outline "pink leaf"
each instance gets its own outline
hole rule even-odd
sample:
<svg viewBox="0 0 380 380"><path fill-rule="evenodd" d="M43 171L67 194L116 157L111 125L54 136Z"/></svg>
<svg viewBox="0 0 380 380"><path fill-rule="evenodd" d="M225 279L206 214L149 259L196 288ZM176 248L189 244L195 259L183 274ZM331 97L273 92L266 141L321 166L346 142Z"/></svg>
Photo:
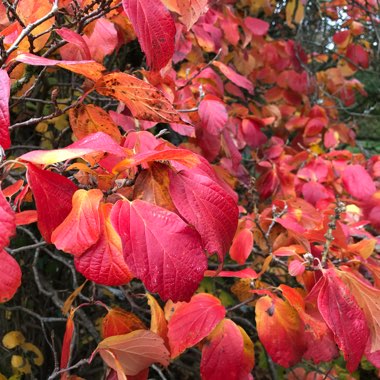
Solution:
<svg viewBox="0 0 380 380"><path fill-rule="evenodd" d="M292 276L296 276L300 275L305 272L305 267L302 262L296 259L289 263L288 270L290 275Z"/></svg>
<svg viewBox="0 0 380 380"><path fill-rule="evenodd" d="M207 270L205 273L206 278L207 277L226 277L247 278L255 279L259 278L257 272L250 268L246 268L241 270L235 271L221 271L219 272L211 270Z"/></svg>
<svg viewBox="0 0 380 380"><path fill-rule="evenodd" d="M267 140L267 139L266 135L262 132L259 126L255 121L247 119L243 119L241 127L244 138L248 145L252 148L257 148L264 144Z"/></svg>
<svg viewBox="0 0 380 380"><path fill-rule="evenodd" d="M343 172L342 177L342 181L344 186L349 193L356 198L362 200L366 199L370 197L375 193L376 189L375 183L366 170L360 165L349 165Z"/></svg>
<svg viewBox="0 0 380 380"><path fill-rule="evenodd" d="M4 250L0 250L0 261L1 265L0 282L0 303L6 302L12 298L21 284L21 277L22 275L20 267L16 260Z"/></svg>
<svg viewBox="0 0 380 380"><path fill-rule="evenodd" d="M90 36L91 37L83 36L88 45L91 52L91 57L98 62L102 62L105 56L111 54L116 48L118 44L118 38L117 31L114 24L110 21L105 18L101 18L95 21L93 30Z"/></svg>
<svg viewBox="0 0 380 380"><path fill-rule="evenodd" d="M64 61L56 60L38 56L30 53L23 53L15 57L16 61L31 65L38 66L58 66L70 71L84 76L88 78L93 81L96 81L102 77L102 73L106 68L100 64L96 62L91 60L79 61Z"/></svg>
<svg viewBox="0 0 380 380"><path fill-rule="evenodd" d="M119 156L125 156L126 154L125 150L115 142L115 140L108 135L102 132L98 132L87 136L82 139L75 142L65 148L52 150L38 150L29 152L19 157L21 159L35 164L50 165L59 162L73 159L89 154L101 152L113 154Z"/></svg>
<svg viewBox="0 0 380 380"><path fill-rule="evenodd" d="M203 252L199 234L189 226L176 214L158 206L139 200L131 201L119 201L115 204L111 214L112 223L121 237L125 261L135 276L141 279L149 291L158 293L163 300L171 299L175 302L181 300L188 300L197 288L207 267L207 259Z"/></svg>
<svg viewBox="0 0 380 380"><path fill-rule="evenodd" d="M245 17L244 22L245 26L251 31L253 35L258 36L263 36L268 32L269 28L269 23L260 19L251 17Z"/></svg>
<svg viewBox="0 0 380 380"><path fill-rule="evenodd" d="M232 82L236 85L245 89L251 94L253 94L253 84L250 80L243 76L239 74L230 67L226 65L219 61L216 61L212 64L217 67L218 67L221 72Z"/></svg>
<svg viewBox="0 0 380 380"><path fill-rule="evenodd" d="M7 149L10 147L11 143L8 129L10 125L9 107L10 87L10 80L8 75L5 70L0 69L0 145L3 149Z"/></svg>
<svg viewBox="0 0 380 380"><path fill-rule="evenodd" d="M209 133L216 136L219 135L224 128L228 119L228 115L227 110L225 106L221 101L207 98L204 98L200 103L198 112L201 120L202 126Z"/></svg>
<svg viewBox="0 0 380 380"><path fill-rule="evenodd" d="M174 46L176 30L174 21L170 13L161 2L157 0L122 0L123 6L126 13L133 26L142 49L146 55L148 65L155 71L161 70L167 64L174 54Z"/></svg>
<svg viewBox="0 0 380 380"><path fill-rule="evenodd" d="M78 47L82 55L84 60L91 60L91 54L88 46L86 42L83 37L79 34L67 28L60 28L62 29L57 29L56 32L62 39ZM64 48L68 48L67 54L69 51L73 47L69 45L65 45L61 50Z"/></svg>

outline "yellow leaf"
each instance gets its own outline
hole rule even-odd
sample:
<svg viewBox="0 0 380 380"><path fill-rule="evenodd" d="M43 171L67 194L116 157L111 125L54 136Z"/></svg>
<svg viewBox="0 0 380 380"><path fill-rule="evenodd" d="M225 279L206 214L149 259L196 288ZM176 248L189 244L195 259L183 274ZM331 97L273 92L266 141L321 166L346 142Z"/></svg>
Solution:
<svg viewBox="0 0 380 380"><path fill-rule="evenodd" d="M295 28L295 24L299 24L302 20L304 17L304 6L302 2L302 0L289 0L287 1L286 10L286 22L289 27L293 29Z"/></svg>
<svg viewBox="0 0 380 380"><path fill-rule="evenodd" d="M31 368L30 364L28 360L19 355L12 355L11 362L12 367L18 371L25 374L31 374Z"/></svg>
<svg viewBox="0 0 380 380"><path fill-rule="evenodd" d="M11 331L6 334L3 338L2 342L4 346L8 349L12 349L24 343L25 342L25 338L23 334L19 331Z"/></svg>
<svg viewBox="0 0 380 380"><path fill-rule="evenodd" d="M34 344L28 342L21 344L22 349L27 352L33 352L33 361L35 365L40 366L43 364L44 360L43 354L42 353L39 348L34 345Z"/></svg>

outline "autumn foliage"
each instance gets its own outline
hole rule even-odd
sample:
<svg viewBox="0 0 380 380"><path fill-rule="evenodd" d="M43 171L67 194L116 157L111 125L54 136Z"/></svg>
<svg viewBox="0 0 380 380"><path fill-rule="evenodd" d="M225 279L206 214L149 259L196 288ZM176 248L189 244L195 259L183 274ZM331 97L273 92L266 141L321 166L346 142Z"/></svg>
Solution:
<svg viewBox="0 0 380 380"><path fill-rule="evenodd" d="M6 354L0 360L0 378L131 379L164 378L218 380L282 378L296 379L355 378L377 374L380 367L380 186L380 160L357 147L354 107L367 93L357 74L375 70L379 6L378 1L346 0L323 1L207 0L58 0L7 0L0 2L0 266L0 333ZM32 317L37 324L32 327L23 322Z"/></svg>

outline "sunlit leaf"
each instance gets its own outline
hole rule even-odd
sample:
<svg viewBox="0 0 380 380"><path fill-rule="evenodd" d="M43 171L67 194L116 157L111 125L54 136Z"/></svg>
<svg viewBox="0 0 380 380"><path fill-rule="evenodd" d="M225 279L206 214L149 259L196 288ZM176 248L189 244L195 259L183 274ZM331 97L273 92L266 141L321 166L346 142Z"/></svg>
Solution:
<svg viewBox="0 0 380 380"><path fill-rule="evenodd" d="M99 189L94 189L87 191L82 189L75 192L72 199L72 208L70 213L65 219L53 232L51 238L52 243L59 249L76 256L83 254L88 249L98 241L101 233L100 229L99 204L103 197L103 193Z"/></svg>

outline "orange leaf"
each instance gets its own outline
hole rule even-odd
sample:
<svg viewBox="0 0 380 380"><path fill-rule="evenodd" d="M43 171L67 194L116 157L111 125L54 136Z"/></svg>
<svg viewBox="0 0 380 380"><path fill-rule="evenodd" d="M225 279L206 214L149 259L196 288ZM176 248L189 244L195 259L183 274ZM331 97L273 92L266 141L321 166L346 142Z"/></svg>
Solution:
<svg viewBox="0 0 380 380"><path fill-rule="evenodd" d="M178 0L177 3L178 9L181 16L180 21L186 26L189 31L193 25L197 22L200 16L208 11L208 0Z"/></svg>
<svg viewBox="0 0 380 380"><path fill-rule="evenodd" d="M109 310L107 314L102 321L101 331L103 338L107 338L112 336L121 335L127 334L133 331L142 329L146 329L145 324L134 314L117 307Z"/></svg>
<svg viewBox="0 0 380 380"><path fill-rule="evenodd" d="M75 327L73 319L74 317L75 309L73 309L70 313L70 314L67 320L65 333L62 348L60 366L63 369L67 367L70 359L71 349L71 343L73 336ZM67 378L67 374L65 372L64 374L61 378L62 380Z"/></svg>
<svg viewBox="0 0 380 380"><path fill-rule="evenodd" d="M113 173L121 172L127 169L138 165L142 165L146 164L150 162L159 161L175 161L180 163L188 167L192 167L199 163L200 161L197 155L189 150L176 148L171 148L160 151L153 150L141 153L129 158L125 159L116 165L113 169Z"/></svg>
<svg viewBox="0 0 380 380"><path fill-rule="evenodd" d="M253 245L253 235L250 229L244 228L235 235L233 242L230 249L230 255L233 260L240 264L244 264L251 252Z"/></svg>
<svg viewBox="0 0 380 380"><path fill-rule="evenodd" d="M306 348L306 343L304 339L304 334L302 322L296 310L287 302L275 296L264 296L259 299L256 304L256 320L258 335L261 342L275 363L287 368L299 362L301 359Z"/></svg>
<svg viewBox="0 0 380 380"><path fill-rule="evenodd" d="M363 259L368 259L374 251L376 244L377 240L375 239L364 239L354 244L350 244L348 247L348 251L356 255L360 255Z"/></svg>
<svg viewBox="0 0 380 380"><path fill-rule="evenodd" d="M62 308L62 312L63 314L67 314L69 311L75 298L79 295L82 290L87 282L87 280L85 280L82 285L81 285L74 290L66 300Z"/></svg>
<svg viewBox="0 0 380 380"><path fill-rule="evenodd" d="M103 197L103 193L99 189L94 189L87 191L82 189L75 192L72 199L72 208L70 213L65 219L53 232L51 238L52 243L59 249L76 256L83 254L88 249L97 242L100 236L100 229L99 204Z"/></svg>
<svg viewBox="0 0 380 380"><path fill-rule="evenodd" d="M21 179L19 180L7 187L3 189L2 190L3 195L6 197L11 197L15 194L20 190L24 183L24 181L25 180Z"/></svg>
<svg viewBox="0 0 380 380"><path fill-rule="evenodd" d="M152 85L130 75L123 73L113 73L102 76L96 83L95 86L96 91L105 96L110 96L119 100L126 104L134 117L138 119L158 122L183 123L179 115L172 105L157 88Z"/></svg>
<svg viewBox="0 0 380 380"><path fill-rule="evenodd" d="M38 219L37 211L35 210L27 210L17 213L16 213L15 217L17 227L18 226L23 225L27 225L36 222Z"/></svg>
<svg viewBox="0 0 380 380"><path fill-rule="evenodd" d="M139 175L134 186L133 199L140 199L162 207L171 211L176 211L175 207L169 193L169 176L168 171L170 170L168 166L158 163L153 163L148 170L142 171Z"/></svg>
<svg viewBox="0 0 380 380"><path fill-rule="evenodd" d="M17 13L23 23L27 26L33 23L43 17L51 11L52 7L52 3L48 0L40 0L36 1L24 0L20 0L17 4ZM33 38L33 51L38 51L42 49L46 44L49 38L51 33L47 32L54 23L54 17L52 17L45 21L34 28L29 32L29 35L34 37L40 35L38 38ZM19 47L19 51L25 51L29 50L30 44L28 38L24 38L21 42Z"/></svg>
<svg viewBox="0 0 380 380"><path fill-rule="evenodd" d="M91 80L95 82L102 77L104 71L106 70L104 66L94 61L62 61L50 59L38 56L33 54L28 53L24 53L15 57L16 61L31 65L38 66L57 66L63 68L72 72L78 74L82 75Z"/></svg>
<svg viewBox="0 0 380 380"><path fill-rule="evenodd" d="M108 366L120 372L120 367L126 376L131 376L136 375L144 369L157 362L165 366L169 365L169 353L165 346L163 339L151 331L147 330L137 330L128 334L109 337L100 342L96 350L101 356Z"/></svg>
<svg viewBox="0 0 380 380"><path fill-rule="evenodd" d="M120 285L128 283L133 277L124 259L122 251L122 245L120 237L113 227L110 221L110 213L112 208L112 204L109 203L105 204L101 204L99 208L100 224L100 236L97 242L81 255L76 257L74 262L77 270L85 276L86 278L99 284L108 285Z"/></svg>
<svg viewBox="0 0 380 380"><path fill-rule="evenodd" d="M70 124L74 134L77 139L80 139L92 133L99 132L103 132L110 136L120 144L121 138L121 134L118 128L108 113L99 107L91 104L85 105L82 104L69 111Z"/></svg>

